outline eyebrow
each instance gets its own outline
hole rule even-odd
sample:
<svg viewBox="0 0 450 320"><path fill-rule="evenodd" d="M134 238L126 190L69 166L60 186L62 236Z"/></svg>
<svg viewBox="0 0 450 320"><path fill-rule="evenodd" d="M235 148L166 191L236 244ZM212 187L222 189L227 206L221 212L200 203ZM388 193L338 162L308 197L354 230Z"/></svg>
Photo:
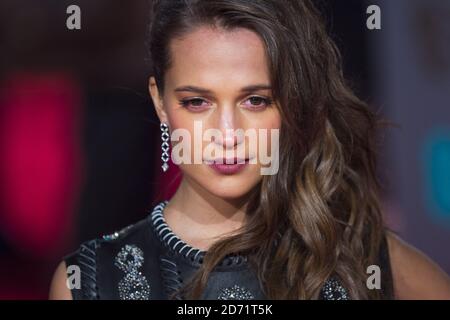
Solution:
<svg viewBox="0 0 450 320"><path fill-rule="evenodd" d="M207 95L207 94L211 95L213 92L210 90L203 88L200 87L187 85L188 86L184 86L178 87L173 91L178 92L193 92ZM251 85L243 87L240 91L244 93L252 92L260 90L270 90L273 88L269 85L265 84L257 84L255 85Z"/></svg>

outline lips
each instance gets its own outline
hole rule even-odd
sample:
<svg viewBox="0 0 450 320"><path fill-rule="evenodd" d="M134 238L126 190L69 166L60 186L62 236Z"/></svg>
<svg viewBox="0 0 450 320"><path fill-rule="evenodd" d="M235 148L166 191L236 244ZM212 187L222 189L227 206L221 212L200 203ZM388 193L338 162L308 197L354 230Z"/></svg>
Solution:
<svg viewBox="0 0 450 320"><path fill-rule="evenodd" d="M212 169L218 173L224 175L231 175L239 173L242 170L248 165L249 161L249 159L236 158L230 158L228 159L218 159L207 161L205 161L211 169Z"/></svg>
<svg viewBox="0 0 450 320"><path fill-rule="evenodd" d="M244 158L238 158L234 157L236 158L231 158L225 159L227 158L210 160L205 160L205 163L210 164L223 164L227 165L240 164L244 164L249 162L249 160L248 158L242 159Z"/></svg>

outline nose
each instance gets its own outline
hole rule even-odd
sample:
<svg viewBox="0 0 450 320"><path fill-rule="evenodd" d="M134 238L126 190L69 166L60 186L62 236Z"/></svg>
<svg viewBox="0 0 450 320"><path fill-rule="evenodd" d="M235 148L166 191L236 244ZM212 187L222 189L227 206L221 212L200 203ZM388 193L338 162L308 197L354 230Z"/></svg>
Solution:
<svg viewBox="0 0 450 320"><path fill-rule="evenodd" d="M223 105L222 108L219 108L220 111L218 115L217 127L221 132L221 137L214 142L221 146L225 149L232 149L242 142L242 139L239 134L235 130L239 129L239 119L236 113L234 106L228 105Z"/></svg>

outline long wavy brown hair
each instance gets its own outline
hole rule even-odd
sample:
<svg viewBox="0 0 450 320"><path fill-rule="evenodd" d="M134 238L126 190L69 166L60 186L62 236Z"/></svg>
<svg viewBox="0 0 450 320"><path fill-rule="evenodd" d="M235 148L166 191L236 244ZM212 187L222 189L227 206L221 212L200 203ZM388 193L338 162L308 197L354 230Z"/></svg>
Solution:
<svg viewBox="0 0 450 320"><path fill-rule="evenodd" d="M187 299L200 299L210 273L226 255L239 252L248 255L267 297L271 299L317 299L326 280L331 277L338 277L353 299L383 298L380 290L367 290L367 266L377 263L385 230L382 219L378 193L380 186L376 173L377 130L382 121L366 104L356 97L343 77L340 54L327 32L319 11L309 0L161 0L153 1L148 42L153 74L162 95L164 91L164 76L171 63L169 48L170 41L187 33L200 26L205 25L231 30L235 28L246 28L258 34L266 47L274 99L279 102L282 125L280 131L280 169L276 175L263 177L253 193L247 208L248 222L235 234L213 244L205 256L202 266L182 291Z"/></svg>

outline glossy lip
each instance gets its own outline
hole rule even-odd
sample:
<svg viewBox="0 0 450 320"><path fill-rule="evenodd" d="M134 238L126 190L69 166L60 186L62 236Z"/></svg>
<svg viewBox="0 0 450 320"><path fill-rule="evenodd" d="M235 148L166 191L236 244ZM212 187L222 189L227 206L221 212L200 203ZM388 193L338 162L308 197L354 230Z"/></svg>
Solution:
<svg viewBox="0 0 450 320"><path fill-rule="evenodd" d="M227 159L223 159L207 160L204 162L211 168L215 171L221 174L226 175L230 175L235 174L239 172L245 168L249 163L249 159L242 159L234 158L232 159L228 159L229 162L233 162L231 164L227 164Z"/></svg>
<svg viewBox="0 0 450 320"><path fill-rule="evenodd" d="M236 158L231 158L227 159L225 158L221 159L219 158L211 160L205 160L204 162L207 164L224 164L228 165L239 164L243 164L248 162L250 160L247 158L244 159L235 157Z"/></svg>

